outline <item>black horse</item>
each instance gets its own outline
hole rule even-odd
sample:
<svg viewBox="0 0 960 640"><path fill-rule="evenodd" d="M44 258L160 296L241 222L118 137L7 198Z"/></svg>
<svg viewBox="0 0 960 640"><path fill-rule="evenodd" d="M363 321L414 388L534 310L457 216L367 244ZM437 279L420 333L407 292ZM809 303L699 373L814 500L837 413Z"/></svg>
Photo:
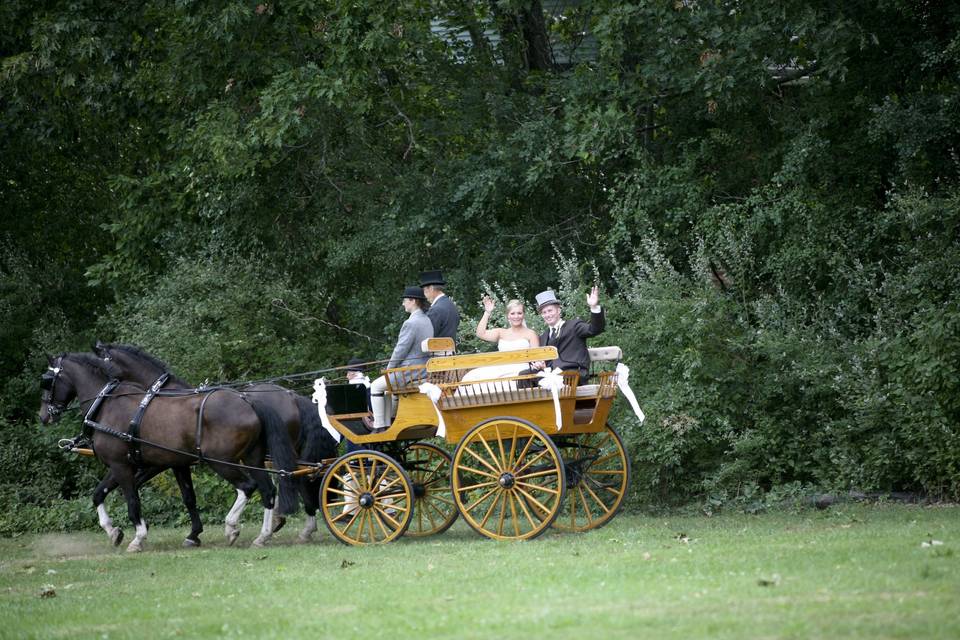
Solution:
<svg viewBox="0 0 960 640"><path fill-rule="evenodd" d="M246 394L274 410L286 426L291 438L296 441L300 459L306 462L313 463L337 457L337 443L321 424L316 405L308 398L276 384L251 384L239 388ZM124 379L146 386L151 384L162 375L169 375L165 388L189 389L193 387L172 373L167 364L139 347L133 345L98 342L94 348L95 353L113 365ZM307 517L304 527L298 535L298 539L306 543L317 529L316 514L319 508L319 490L321 479L302 479L299 488Z"/></svg>
<svg viewBox="0 0 960 640"><path fill-rule="evenodd" d="M184 467L199 459L237 487L246 487L251 478L261 493L264 506L264 525L255 544L265 543L273 529L273 510L277 493L263 465L268 449L278 469L292 471L296 462L292 444L275 411L232 390L213 389L197 393L161 392L149 403L140 423L138 440L132 441L127 430L142 401L148 395L143 388L132 383L118 381L118 372L108 363L89 354L67 353L48 357L49 369L42 377L41 423L56 422L69 403L78 397L88 427L92 429L92 444L96 457L107 466L113 479L122 489L136 534L126 550L141 551L147 534L136 483L136 470ZM295 483L285 474L281 477L278 509L282 513L293 512L297 502ZM123 535L113 524L101 501L98 506L100 524L114 543L118 545Z"/></svg>

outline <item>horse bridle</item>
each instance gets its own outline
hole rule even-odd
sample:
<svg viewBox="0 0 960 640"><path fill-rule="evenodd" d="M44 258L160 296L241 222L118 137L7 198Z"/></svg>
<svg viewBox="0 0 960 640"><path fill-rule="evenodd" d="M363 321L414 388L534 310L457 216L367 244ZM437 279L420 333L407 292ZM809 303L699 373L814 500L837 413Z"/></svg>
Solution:
<svg viewBox="0 0 960 640"><path fill-rule="evenodd" d="M58 418L66 409L66 404L56 401L54 393L54 387L58 377L62 369L62 354L53 366L49 366L47 371L42 374L40 384L42 392L41 400L47 407L47 411L51 418Z"/></svg>

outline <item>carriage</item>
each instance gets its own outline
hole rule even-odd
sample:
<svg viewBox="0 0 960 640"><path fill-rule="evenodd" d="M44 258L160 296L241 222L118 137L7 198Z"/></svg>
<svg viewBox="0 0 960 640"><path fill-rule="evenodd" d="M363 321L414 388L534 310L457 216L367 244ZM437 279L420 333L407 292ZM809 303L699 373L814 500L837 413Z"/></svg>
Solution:
<svg viewBox="0 0 960 640"><path fill-rule="evenodd" d="M388 542L403 536L423 536L444 532L460 516L478 533L497 540L533 539L551 527L570 531L586 531L603 525L615 516L625 499L631 470L621 437L607 424L611 406L626 378L619 347L591 348L591 374L582 381L576 371L467 380L463 374L473 368L526 363L557 358L556 348L551 346L504 352L453 355L453 340L433 337L423 346L431 356L425 364L386 370L387 391L396 409L392 424L383 432L369 429L366 391L363 385L315 383L323 426L352 443L351 451L324 466L320 495L322 516L331 533L342 542L354 545ZM454 447L452 455L429 440L437 437Z"/></svg>
<svg viewBox="0 0 960 640"><path fill-rule="evenodd" d="M172 377L165 364L132 345L97 345L98 359L89 354L63 354L50 360L50 370L42 377L42 422L55 421L71 398L86 398L84 423L102 443L97 455L111 470L93 495L102 525L116 545L122 536L101 507L107 492L123 478L132 521L141 525L130 550L139 550L147 528L138 518L139 504L130 474L137 469L137 486L165 468L179 469L178 480L194 527L184 544L196 545L201 528L186 465L204 460L238 489L237 502L226 519L226 533L231 543L237 538L239 513L254 488L244 470L253 476L265 500L264 526L254 544L264 544L275 529L272 518L273 494L262 467L244 457L249 445L237 439L237 408L205 415L204 408L213 396L233 406L242 398L254 409L275 453L280 453L281 503L292 504L285 480L300 475L307 524L299 536L306 541L315 530L317 509L333 535L343 543L358 545L388 542L403 536L423 536L444 532L460 515L477 532L494 539L532 539L551 527L580 532L602 526L618 513L629 485L630 468L621 437L607 424L612 403L620 389L643 420L627 381L628 371L618 347L590 348L591 368L585 381L578 372L557 370L486 378L475 374L557 357L555 346L500 352L456 355L450 338L430 338L422 347L431 356L424 364L385 370L393 419L387 430L375 431L369 427L368 392L362 384L327 384L323 377L314 381L314 402L279 385L258 383L194 387ZM64 448L93 456L77 439L65 441ZM300 469L288 438L300 432ZM335 441L348 440L347 454L337 457ZM195 415L196 427L172 414ZM452 455L435 442L439 438L454 446ZM163 407L144 413L154 397ZM163 444L170 437L194 446ZM140 419L154 436L140 434ZM233 457L210 456L218 449ZM333 438L318 436L324 426ZM131 422L125 431L117 428L124 420ZM97 412L110 414L103 425ZM295 374L284 379L297 379L311 374ZM171 418L180 426L169 432ZM160 390L173 379L175 388Z"/></svg>

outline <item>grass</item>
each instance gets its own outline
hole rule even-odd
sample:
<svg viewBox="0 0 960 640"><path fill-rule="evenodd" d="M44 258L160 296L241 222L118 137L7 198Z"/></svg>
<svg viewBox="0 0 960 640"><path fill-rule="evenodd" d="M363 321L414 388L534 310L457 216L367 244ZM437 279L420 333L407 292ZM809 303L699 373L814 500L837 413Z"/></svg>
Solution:
<svg viewBox="0 0 960 640"><path fill-rule="evenodd" d="M219 527L208 525L203 549L184 550L178 545L185 530L151 530L146 552L135 556L109 546L103 534L85 533L30 536L0 540L0 638L156 638L173 637L324 638L676 638L960 638L960 507L846 505L829 510L704 517L645 517L623 514L606 527L582 535L551 533L526 543L499 543L482 538L461 523L439 536L369 548L346 547L322 530L311 545L294 545L295 530L285 529L269 548L225 547ZM249 544L259 528L248 518L239 544ZM40 597L51 586L56 596Z"/></svg>

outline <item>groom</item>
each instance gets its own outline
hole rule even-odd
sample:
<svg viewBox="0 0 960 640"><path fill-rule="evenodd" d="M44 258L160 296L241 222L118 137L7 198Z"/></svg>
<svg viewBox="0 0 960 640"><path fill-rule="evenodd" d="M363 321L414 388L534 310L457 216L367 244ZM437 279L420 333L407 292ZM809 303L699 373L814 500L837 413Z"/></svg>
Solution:
<svg viewBox="0 0 960 640"><path fill-rule="evenodd" d="M536 296L537 310L549 329L540 336L540 346L556 346L558 353L558 358L548 362L539 361L531 364L531 373L541 370L547 367L579 371L579 384L585 383L589 370L590 360L585 339L601 334L605 327L605 320L603 311L599 304L598 286L594 286L586 299L591 312L589 323L577 318L567 321L562 318L561 304L552 290L544 291Z"/></svg>

